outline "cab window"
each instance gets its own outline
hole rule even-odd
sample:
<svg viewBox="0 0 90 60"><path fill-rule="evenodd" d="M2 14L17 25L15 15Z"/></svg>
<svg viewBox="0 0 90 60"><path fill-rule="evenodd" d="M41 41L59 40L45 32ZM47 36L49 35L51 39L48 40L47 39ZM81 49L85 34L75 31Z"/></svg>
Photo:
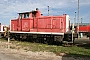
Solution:
<svg viewBox="0 0 90 60"><path fill-rule="evenodd" d="M25 13L24 16L24 18L29 18L29 13Z"/></svg>
<svg viewBox="0 0 90 60"><path fill-rule="evenodd" d="M22 19L22 14L20 14L20 19Z"/></svg>

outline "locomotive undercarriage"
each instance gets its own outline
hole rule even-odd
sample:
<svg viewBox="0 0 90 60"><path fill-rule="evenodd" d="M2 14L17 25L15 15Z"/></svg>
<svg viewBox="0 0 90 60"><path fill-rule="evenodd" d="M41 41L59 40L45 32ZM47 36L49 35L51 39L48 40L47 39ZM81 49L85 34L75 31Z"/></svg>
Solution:
<svg viewBox="0 0 90 60"><path fill-rule="evenodd" d="M10 33L10 37L11 39L14 38L16 40L26 41L33 42L42 43L49 44L53 44L62 43L63 39L63 35L58 35L44 34L30 34L26 33L28 34L24 33Z"/></svg>
<svg viewBox="0 0 90 60"><path fill-rule="evenodd" d="M66 33L63 35L59 35L55 34L57 35L53 34L55 35L51 34L36 34L22 33L10 33L10 37L11 39L14 38L16 40L22 41L35 42L40 43L51 44L55 44L68 43L74 43L75 38L78 38L78 34L73 34L73 41L72 38L72 33Z"/></svg>

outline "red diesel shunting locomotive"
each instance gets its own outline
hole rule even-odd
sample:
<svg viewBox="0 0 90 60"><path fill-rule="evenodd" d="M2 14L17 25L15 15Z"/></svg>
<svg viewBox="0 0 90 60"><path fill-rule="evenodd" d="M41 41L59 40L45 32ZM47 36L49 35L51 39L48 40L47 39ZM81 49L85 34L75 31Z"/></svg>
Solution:
<svg viewBox="0 0 90 60"><path fill-rule="evenodd" d="M17 13L19 14L18 19L15 19L11 20L10 25L10 37L16 39L20 40L21 39L25 39L31 41L41 42L46 43L61 42L65 41L70 42L72 42L72 35L70 29L70 20L69 15L65 14L64 14L60 16L42 16L41 11L40 13L40 9L39 11L37 7L36 11L27 12L21 13Z"/></svg>

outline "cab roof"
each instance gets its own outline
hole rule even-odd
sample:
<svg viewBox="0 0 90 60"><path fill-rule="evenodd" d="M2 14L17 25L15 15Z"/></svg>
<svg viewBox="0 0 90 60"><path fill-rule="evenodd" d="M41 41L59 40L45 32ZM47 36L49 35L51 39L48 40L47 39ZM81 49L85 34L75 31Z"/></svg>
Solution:
<svg viewBox="0 0 90 60"><path fill-rule="evenodd" d="M20 14L30 13L32 12L20 12L22 13L17 13Z"/></svg>

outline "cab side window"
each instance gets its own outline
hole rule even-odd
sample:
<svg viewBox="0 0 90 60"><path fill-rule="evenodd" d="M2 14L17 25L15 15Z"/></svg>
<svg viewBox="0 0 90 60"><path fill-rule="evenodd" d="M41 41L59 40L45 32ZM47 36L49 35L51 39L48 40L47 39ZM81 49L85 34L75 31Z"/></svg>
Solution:
<svg viewBox="0 0 90 60"><path fill-rule="evenodd" d="M29 18L29 13L25 13L24 16L24 18Z"/></svg>
<svg viewBox="0 0 90 60"><path fill-rule="evenodd" d="M20 19L22 19L22 14L20 14Z"/></svg>

